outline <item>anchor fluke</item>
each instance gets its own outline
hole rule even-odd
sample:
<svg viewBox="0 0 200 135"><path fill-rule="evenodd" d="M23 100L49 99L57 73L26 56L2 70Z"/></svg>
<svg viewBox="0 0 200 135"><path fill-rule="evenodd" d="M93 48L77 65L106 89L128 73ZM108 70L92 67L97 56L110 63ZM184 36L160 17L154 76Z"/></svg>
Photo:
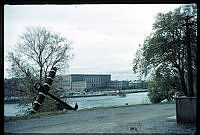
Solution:
<svg viewBox="0 0 200 135"><path fill-rule="evenodd" d="M78 108L78 104L76 103L74 108L75 112Z"/></svg>

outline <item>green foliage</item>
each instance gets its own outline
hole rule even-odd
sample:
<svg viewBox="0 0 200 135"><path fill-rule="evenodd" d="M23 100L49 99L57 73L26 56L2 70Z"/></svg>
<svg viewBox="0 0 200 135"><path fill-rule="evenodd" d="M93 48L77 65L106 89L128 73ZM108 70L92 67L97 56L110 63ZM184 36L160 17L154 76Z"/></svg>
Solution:
<svg viewBox="0 0 200 135"><path fill-rule="evenodd" d="M150 91L149 96L153 102L159 102L164 99L170 99L171 94L176 90L181 90L186 96L187 94L185 81L186 79L186 75L187 71L186 66L187 65L186 58L186 36L185 31L184 20L180 14L180 8L176 8L173 12L171 11L167 13L158 13L155 22L153 25L153 31L145 40L143 44L137 52L135 57L133 61L133 69L134 73L139 73L143 76L151 75L152 79L150 86ZM191 21L193 25L191 26L190 30L193 52L195 52L196 48L197 34L196 19L196 7L197 6L193 5L195 10L194 11L194 17ZM197 53L193 53L194 55L192 56L193 66L194 71L196 70L195 55ZM173 81L176 82L177 85L174 84ZM165 96L169 94L169 97Z"/></svg>
<svg viewBox="0 0 200 135"><path fill-rule="evenodd" d="M163 100L167 99L169 101L173 100L173 97L176 91L178 91L180 88L178 77L178 76L171 73L174 73L170 71L170 68L166 68L165 66L163 67L159 67L156 71L151 82L149 84L149 91L148 96L151 102L154 103L158 103L162 101Z"/></svg>
<svg viewBox="0 0 200 135"><path fill-rule="evenodd" d="M45 100L39 110L39 112L49 112L57 110L57 108L54 100L49 98L50 97L46 97Z"/></svg>

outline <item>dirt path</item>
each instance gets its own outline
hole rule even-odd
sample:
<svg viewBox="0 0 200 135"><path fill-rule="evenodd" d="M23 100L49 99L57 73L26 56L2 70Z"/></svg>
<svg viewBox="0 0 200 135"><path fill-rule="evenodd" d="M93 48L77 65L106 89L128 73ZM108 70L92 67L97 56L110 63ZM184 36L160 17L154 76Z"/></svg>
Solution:
<svg viewBox="0 0 200 135"><path fill-rule="evenodd" d="M170 133L168 132L177 133L191 133L195 132L196 128L189 125L185 127L177 125L175 121L173 122L166 122L167 117L176 115L175 108L175 104L155 104L153 105L145 105L128 107L105 109L101 109L82 111L73 112L61 115L46 117L38 119L24 120L13 122L4 123L4 131L8 133L131 133L136 132L147 133L151 132L156 133Z"/></svg>

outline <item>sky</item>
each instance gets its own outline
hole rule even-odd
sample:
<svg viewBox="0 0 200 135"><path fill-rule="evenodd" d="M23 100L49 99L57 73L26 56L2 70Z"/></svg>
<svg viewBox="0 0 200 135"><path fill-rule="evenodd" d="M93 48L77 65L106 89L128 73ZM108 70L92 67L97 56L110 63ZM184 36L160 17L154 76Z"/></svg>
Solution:
<svg viewBox="0 0 200 135"><path fill-rule="evenodd" d="M9 64L5 58L8 52L12 50L16 44L20 39L20 35L25 32L27 27L36 27L40 26L54 32L59 33L70 41L73 49L71 53L75 55L69 63L69 68L66 74L77 73L111 74L111 80L136 80L138 79L137 75L132 73L132 62L138 49L140 44L143 44L144 39L152 32L152 25L155 21L155 18L158 13L165 13L171 11L180 6L180 4L107 4L97 4L99 5L91 4L89 5L85 4L80 5L5 5L4 8L4 78L9 78L7 71Z"/></svg>

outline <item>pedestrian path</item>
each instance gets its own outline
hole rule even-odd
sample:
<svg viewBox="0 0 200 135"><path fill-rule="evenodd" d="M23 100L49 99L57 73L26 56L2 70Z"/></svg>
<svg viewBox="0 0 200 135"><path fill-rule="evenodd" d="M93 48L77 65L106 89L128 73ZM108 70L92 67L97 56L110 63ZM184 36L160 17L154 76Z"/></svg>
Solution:
<svg viewBox="0 0 200 135"><path fill-rule="evenodd" d="M103 108L91 110L79 111L69 113L60 115L41 118L31 120L27 120L12 122L8 122L4 123L4 131L7 133L162 133L166 134L170 133L181 134L194 134L197 128L190 125L182 126L176 124L175 116L176 114L176 104L153 104L151 105L129 106L125 107L113 108L106 108L108 109Z"/></svg>

